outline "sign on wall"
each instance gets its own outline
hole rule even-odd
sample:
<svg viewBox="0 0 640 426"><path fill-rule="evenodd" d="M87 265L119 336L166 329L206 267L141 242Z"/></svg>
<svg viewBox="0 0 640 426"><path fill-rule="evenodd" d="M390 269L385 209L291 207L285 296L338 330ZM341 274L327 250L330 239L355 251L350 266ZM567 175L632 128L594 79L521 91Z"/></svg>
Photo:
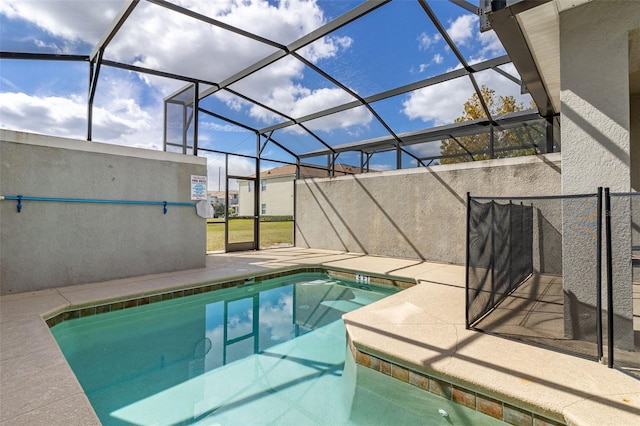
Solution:
<svg viewBox="0 0 640 426"><path fill-rule="evenodd" d="M191 175L191 200L207 200L207 176Z"/></svg>

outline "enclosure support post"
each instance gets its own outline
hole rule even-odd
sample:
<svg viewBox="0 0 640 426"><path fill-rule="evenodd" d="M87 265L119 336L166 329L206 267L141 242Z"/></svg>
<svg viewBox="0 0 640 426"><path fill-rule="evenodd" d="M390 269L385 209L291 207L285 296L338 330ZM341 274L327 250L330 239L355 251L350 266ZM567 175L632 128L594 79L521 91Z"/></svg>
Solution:
<svg viewBox="0 0 640 426"><path fill-rule="evenodd" d="M187 130L188 126L187 113L187 107L184 103L182 106L182 127L183 125L182 132L182 151L183 155L187 155Z"/></svg>
<svg viewBox="0 0 640 426"><path fill-rule="evenodd" d="M554 117L547 117L546 120L546 153L550 153L554 152L554 131L553 127L554 125L553 123Z"/></svg>
<svg viewBox="0 0 640 426"><path fill-rule="evenodd" d="M602 237L602 198L603 188L598 186L597 199L597 224L596 228L597 236L596 251L597 249L596 268L596 328L598 361L602 361L603 355L603 343L602 320Z"/></svg>
<svg viewBox="0 0 640 426"><path fill-rule="evenodd" d="M163 103L164 112L163 137L163 151L167 153L167 117L168 107L167 109L168 104L166 100Z"/></svg>
<svg viewBox="0 0 640 426"><path fill-rule="evenodd" d="M489 154L491 159L495 159L495 152L494 131L494 126L492 123L490 126L490 133L489 150Z"/></svg>
<svg viewBox="0 0 640 426"><path fill-rule="evenodd" d="M469 319L469 278L470 256L470 229L471 207L470 203L471 199L470 192L467 192L466 203L467 208L466 213L466 235L465 274L465 328L468 329L470 328Z"/></svg>
<svg viewBox="0 0 640 426"><path fill-rule="evenodd" d="M87 133L87 141L91 141L92 139L93 106L97 84L103 56L104 49L102 48L98 51L98 55L94 66L94 62L90 62L90 78L89 85L88 108Z"/></svg>
<svg viewBox="0 0 640 426"><path fill-rule="evenodd" d="M260 192L259 188L261 188L260 165L260 134L256 131L256 151L258 155L255 160L256 164L255 176L256 176L254 196L254 250L260 250L260 216L259 218L260 210Z"/></svg>
<svg viewBox="0 0 640 426"><path fill-rule="evenodd" d="M225 246L225 251L226 253L229 243L229 183L229 156L228 152L225 156L225 204L224 202L225 208L225 212L224 216L225 220L225 230L224 234Z"/></svg>
<svg viewBox="0 0 640 426"><path fill-rule="evenodd" d="M196 156L198 155L198 126L199 104L199 83L195 81L194 87L194 91L193 112L192 110L193 118L194 129L193 138L193 155Z"/></svg>
<svg viewBox="0 0 640 426"><path fill-rule="evenodd" d="M607 318L608 334L607 338L608 350L608 367L613 368L614 345L613 302L613 287L612 252L611 229L611 203L610 188L604 188L605 196L605 238L607 250Z"/></svg>

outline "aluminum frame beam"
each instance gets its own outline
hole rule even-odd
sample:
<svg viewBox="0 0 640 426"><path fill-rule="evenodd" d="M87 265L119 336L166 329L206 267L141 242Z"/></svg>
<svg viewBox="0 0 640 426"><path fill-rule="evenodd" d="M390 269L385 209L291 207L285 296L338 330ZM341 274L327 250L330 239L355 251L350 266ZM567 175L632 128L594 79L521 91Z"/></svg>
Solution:
<svg viewBox="0 0 640 426"><path fill-rule="evenodd" d="M450 80L466 76L471 72L479 72L512 62L508 56L504 55L486 61L469 66L469 69L460 68L452 71L399 87L366 97L362 98L365 103L371 103L427 87ZM260 129L261 133L283 128L347 110L362 105L358 100L354 101L327 109L289 121L270 126Z"/></svg>
<svg viewBox="0 0 640 426"><path fill-rule="evenodd" d="M392 0L372 0L364 2L344 14L291 43L284 45L177 5L166 0L144 0L154 5L273 47L276 51L219 82L213 82L104 59L105 50L139 4L141 0L125 0L124 4L110 25L89 55L24 54L9 52L0 52L0 59L35 59L69 61L88 61L90 66L88 114L88 140L91 140L92 108L100 71L102 65L183 81L190 84L212 86L200 93L196 88L194 115L203 112L252 131L273 143L297 159L322 155L331 155L335 159L340 152L355 151L370 153L395 149L397 153L397 167L401 167L402 151L421 162L419 158L401 148L406 145L426 142L425 138L449 137L454 138L486 127L511 125L504 116L494 120L483 98L474 75L475 72L492 69L522 87L522 82L497 66L512 62L514 54L518 56L520 62L533 61L527 48L522 54L525 59L520 58L523 35L514 16L522 11L552 0L523 0L501 10L490 12L489 17L505 47L510 44L510 40L503 40L499 33L515 38L511 42L515 47L509 47L512 57L506 55L470 66L426 0L417 0L463 68L369 96L362 97L297 52L306 46L390 2ZM353 97L353 101L297 118L291 117L248 96L233 90L229 86L287 56L294 58ZM379 116L371 103L407 93L453 79L465 76L469 78L488 119L479 120L410 133L399 134ZM333 147L308 128L302 123L361 106L364 106L388 132L389 136ZM248 102L283 118L283 122L260 129L255 129L198 107L197 101L221 90L226 91ZM325 148L299 155L273 139L274 131L296 125L306 131ZM545 99L539 91L544 91L544 86L538 87L527 78L522 77L539 106L538 98ZM448 0L453 3L476 15L482 11L466 0ZM546 117L554 116L555 112L542 106L539 111ZM533 120L541 117L520 116L517 120ZM181 89L166 98L165 102L183 90ZM197 146L197 135L193 145Z"/></svg>
<svg viewBox="0 0 640 426"><path fill-rule="evenodd" d="M403 142L402 146L410 145L434 141L453 136L457 137L478 134L488 130L492 125L500 129L507 129L517 127L525 123L541 122L544 119L534 110L527 110L507 114L503 116L496 118L493 122L487 119L480 119L467 121L414 132L403 133L399 135ZM382 137L369 140L335 146L333 149L339 152L348 151L356 151L371 152L394 149L394 140L388 137ZM309 158L324 155L328 152L323 150L319 150L300 154L300 158Z"/></svg>
<svg viewBox="0 0 640 426"><path fill-rule="evenodd" d="M89 56L91 62L95 61L99 51L105 49L115 36L119 30L124 24L135 8L139 3L140 0L125 0L125 2L120 10L112 22L111 26L107 30L96 45Z"/></svg>
<svg viewBox="0 0 640 426"><path fill-rule="evenodd" d="M468 75L487 118L492 121L492 115L483 97L477 82L470 69L468 63L456 45L453 41L440 21L426 1L427 0L419 0L419 3L432 22L436 27L440 34L459 60L463 67L469 71Z"/></svg>
<svg viewBox="0 0 640 426"><path fill-rule="evenodd" d="M242 70L222 81L217 89L213 88L204 91L201 95L201 99L246 77L280 59L283 57L304 47L359 18L391 1L392 0L384 0L382 1L368 1L359 5L355 8L295 41L286 46L281 45L281 50L270 55Z"/></svg>
<svg viewBox="0 0 640 426"><path fill-rule="evenodd" d="M41 53L9 52L11 51L0 51L0 59L32 60L59 61L79 61L85 62L89 61L89 56L87 55L59 54Z"/></svg>
<svg viewBox="0 0 640 426"><path fill-rule="evenodd" d="M470 3L465 0L448 0L452 3L457 5L470 12L479 16L481 13L480 8Z"/></svg>

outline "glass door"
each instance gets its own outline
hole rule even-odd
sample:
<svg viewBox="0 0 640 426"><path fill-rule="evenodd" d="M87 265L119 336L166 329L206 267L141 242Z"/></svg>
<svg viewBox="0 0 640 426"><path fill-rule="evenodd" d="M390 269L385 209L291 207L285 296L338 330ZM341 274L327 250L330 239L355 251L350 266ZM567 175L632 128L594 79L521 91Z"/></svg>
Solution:
<svg viewBox="0 0 640 426"><path fill-rule="evenodd" d="M253 250L257 249L257 237L258 215L256 210L255 193L255 179L245 178L233 178L229 177L227 184L233 186L237 185L238 189L238 202L236 212L227 215L226 232L226 252L237 251Z"/></svg>

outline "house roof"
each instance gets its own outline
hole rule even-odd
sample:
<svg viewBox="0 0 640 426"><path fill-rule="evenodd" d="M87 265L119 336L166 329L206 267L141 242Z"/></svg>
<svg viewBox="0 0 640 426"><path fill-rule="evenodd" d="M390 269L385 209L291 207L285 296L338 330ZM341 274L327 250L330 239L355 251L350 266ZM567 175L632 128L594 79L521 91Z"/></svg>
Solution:
<svg viewBox="0 0 640 426"><path fill-rule="evenodd" d="M226 193L225 191L208 191L207 194L208 196L218 198L224 198ZM239 191L235 190L229 190L229 195L237 195Z"/></svg>
<svg viewBox="0 0 640 426"><path fill-rule="evenodd" d="M285 165L264 171L260 175L261 179L266 179L283 176L295 176L297 165ZM300 178L323 177L328 177L329 174L326 168L312 165L300 165ZM341 176L339 175L344 175L361 173L360 168L344 164L336 164L334 175ZM255 178L255 175L250 176Z"/></svg>

